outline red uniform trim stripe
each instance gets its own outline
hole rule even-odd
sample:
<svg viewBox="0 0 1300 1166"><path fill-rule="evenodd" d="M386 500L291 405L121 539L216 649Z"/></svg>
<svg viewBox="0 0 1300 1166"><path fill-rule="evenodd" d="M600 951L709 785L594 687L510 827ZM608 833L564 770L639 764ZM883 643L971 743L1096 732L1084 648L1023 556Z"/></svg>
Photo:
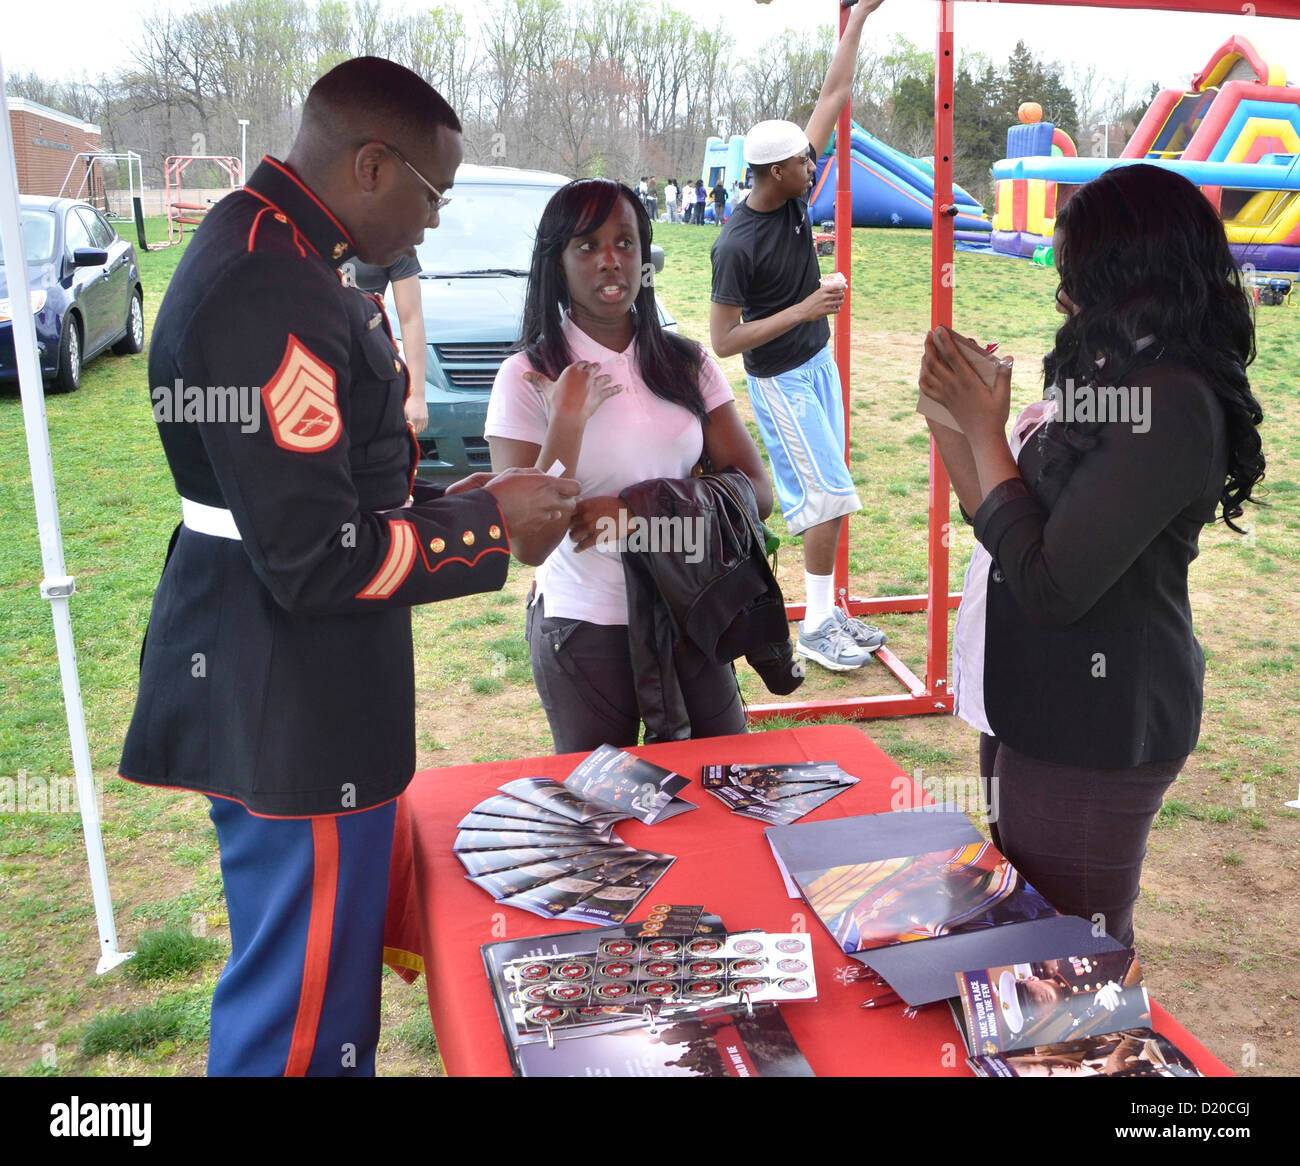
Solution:
<svg viewBox="0 0 1300 1166"><path fill-rule="evenodd" d="M250 228L247 246L249 252L254 251L256 231L262 217L272 207L268 204L256 215Z"/></svg>
<svg viewBox="0 0 1300 1166"><path fill-rule="evenodd" d="M292 170L269 156L264 156L263 161L278 170L297 185L320 209L341 232L350 245L355 246L355 242L348 231L331 212L302 181Z"/></svg>
<svg viewBox="0 0 1300 1166"><path fill-rule="evenodd" d="M311 1062L326 990L337 892L339 845L337 824L332 817L312 819L314 854L312 897L300 1000L284 1076L305 1076Z"/></svg>
<svg viewBox="0 0 1300 1166"><path fill-rule="evenodd" d="M440 559L436 564L431 564L422 544L419 549L426 568L431 574L436 572L443 567L453 563L458 563L470 568L475 567L485 556L496 553L502 553L509 554L509 547L494 546L486 548L472 559L457 556Z"/></svg>
<svg viewBox="0 0 1300 1166"><path fill-rule="evenodd" d="M420 541L413 524L403 520L390 520L391 538L388 554L376 575L357 595L357 599L387 599L398 589L408 576L415 560Z"/></svg>

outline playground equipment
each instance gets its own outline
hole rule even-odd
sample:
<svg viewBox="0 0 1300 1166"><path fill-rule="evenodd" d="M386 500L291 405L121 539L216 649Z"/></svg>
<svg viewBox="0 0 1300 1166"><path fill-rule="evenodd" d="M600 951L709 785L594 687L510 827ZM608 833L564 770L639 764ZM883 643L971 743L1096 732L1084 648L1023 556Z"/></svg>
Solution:
<svg viewBox="0 0 1300 1166"><path fill-rule="evenodd" d="M143 190L142 163L140 155L134 151L118 152L79 152L74 158L57 196L85 200L96 206L108 217L116 217L110 215L104 172L106 163L126 162L128 184L128 195L135 220L140 247L147 249L143 221L143 214L140 195ZM84 171L75 190L71 189L72 177L84 159Z"/></svg>
<svg viewBox="0 0 1300 1166"><path fill-rule="evenodd" d="M1198 185L1221 216L1232 251L1240 263L1260 270L1300 273L1300 88L1288 85L1283 67L1266 61L1246 38L1235 36L1222 43L1185 91L1167 89L1156 96L1119 159L1080 158L1063 146L1061 132L1047 122L1013 127L1008 132L1007 157L994 165L997 194L993 240L995 251L1024 256L1051 242L1056 212L1079 186L1114 166L1143 162L1174 170Z"/></svg>
<svg viewBox="0 0 1300 1166"><path fill-rule="evenodd" d="M184 225L198 226L209 209L208 204L180 203L181 177L191 164L197 162L213 163L223 170L229 180L231 191L243 185L242 167L239 159L232 156L204 155L169 156L165 162L165 198L168 220L168 240L166 244L157 244L155 248L177 244L182 241Z"/></svg>

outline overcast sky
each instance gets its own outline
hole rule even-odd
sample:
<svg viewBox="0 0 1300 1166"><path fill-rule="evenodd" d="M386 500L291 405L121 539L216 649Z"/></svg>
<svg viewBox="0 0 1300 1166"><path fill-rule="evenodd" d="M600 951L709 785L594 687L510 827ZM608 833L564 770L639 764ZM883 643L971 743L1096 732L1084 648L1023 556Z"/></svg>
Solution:
<svg viewBox="0 0 1300 1166"><path fill-rule="evenodd" d="M1250 38L1266 57L1285 66L1290 76L1300 81L1300 20L1118 11L1113 9L983 2L957 4L956 26L959 50L978 50L1000 61L1019 38L1042 58L1100 66L1117 79L1127 75L1138 89L1150 79L1168 87L1183 87L1219 44L1235 33ZM135 31L126 9L142 10L143 5L114 6L99 0L60 0L54 7L20 1L6 3L0 53L6 73L33 71L50 79L112 71L122 63ZM836 18L836 0L776 0L763 6L750 0L727 0L722 8L741 52L755 52L763 42L789 28L809 28ZM889 0L868 22L866 37L885 41L895 32L929 48L936 32L936 0ZM705 1L672 5L711 26L720 6ZM493 0L450 0L472 25ZM178 11L207 4L177 0L169 6ZM416 0L402 0L400 7L415 10L431 6ZM50 22L57 11L57 28Z"/></svg>

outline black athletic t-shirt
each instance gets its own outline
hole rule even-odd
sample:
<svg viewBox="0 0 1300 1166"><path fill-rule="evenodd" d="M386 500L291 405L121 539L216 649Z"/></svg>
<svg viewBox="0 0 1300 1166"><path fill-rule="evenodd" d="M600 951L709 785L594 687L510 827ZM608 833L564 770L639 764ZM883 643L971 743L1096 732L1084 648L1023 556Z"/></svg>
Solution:
<svg viewBox="0 0 1300 1166"><path fill-rule="evenodd" d="M775 210L766 212L753 210L748 199L737 206L712 246L712 301L742 307L742 323L767 318L807 298L819 286L820 274L807 203L794 197ZM744 367L752 377L774 376L803 364L825 348L831 334L825 317L800 324L765 344L743 353Z"/></svg>

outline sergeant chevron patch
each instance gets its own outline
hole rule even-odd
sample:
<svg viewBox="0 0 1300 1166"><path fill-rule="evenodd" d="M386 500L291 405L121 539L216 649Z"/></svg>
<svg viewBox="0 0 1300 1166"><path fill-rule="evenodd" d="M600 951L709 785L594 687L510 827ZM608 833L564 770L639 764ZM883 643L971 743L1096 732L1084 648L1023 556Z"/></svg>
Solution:
<svg viewBox="0 0 1300 1166"><path fill-rule="evenodd" d="M281 365L262 389L262 397L275 441L283 448L299 452L312 453L330 448L338 438L342 430L333 369L318 358L291 332Z"/></svg>
<svg viewBox="0 0 1300 1166"><path fill-rule="evenodd" d="M383 563L374 577L357 595L357 599L386 599L398 589L408 576L416 556L419 539L413 524L403 520L390 520L391 538L389 551Z"/></svg>

